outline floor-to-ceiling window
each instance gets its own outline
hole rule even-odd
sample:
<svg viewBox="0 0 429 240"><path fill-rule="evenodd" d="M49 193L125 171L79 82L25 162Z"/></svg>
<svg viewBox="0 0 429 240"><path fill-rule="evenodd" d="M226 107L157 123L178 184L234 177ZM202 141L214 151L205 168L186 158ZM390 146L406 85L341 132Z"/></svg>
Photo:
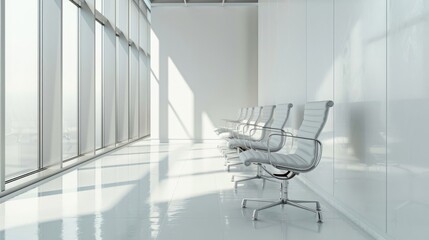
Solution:
<svg viewBox="0 0 429 240"><path fill-rule="evenodd" d="M149 38L150 34L148 17L143 14L143 12L140 12L139 17L139 47L140 45L139 54L139 111L139 137L145 136L149 134L149 90L150 86L149 81L149 43ZM148 12L145 13L148 14Z"/></svg>
<svg viewBox="0 0 429 240"><path fill-rule="evenodd" d="M103 1L106 1L104 0L95 0L96 6L96 10L97 10L102 13L103 12L102 9ZM106 0L108 1L110 0Z"/></svg>
<svg viewBox="0 0 429 240"><path fill-rule="evenodd" d="M102 72L103 68L103 64L102 60L103 58L102 54L103 50L103 26L98 22L96 22L96 32L95 37L96 45L95 57L96 61L95 66L95 86L96 108L95 106L96 112L95 116L96 120L96 138L95 136L96 142L96 149L102 148L103 120L102 116L103 112L102 113L103 105L103 99L102 82L103 76Z"/></svg>
<svg viewBox="0 0 429 240"><path fill-rule="evenodd" d="M142 92L141 75L141 56L148 63L149 55L141 43L150 40L140 21L147 18L147 7L142 0L94 0L95 10L83 1L69 0L55 1L33 0L4 0L5 24L4 36L5 80L1 79L5 84L5 108L0 110L5 112L5 158L1 159L1 165L5 163L5 177L0 175L0 182L10 183L27 176L48 176L49 174L32 175L48 168L55 169L64 167L104 152L104 146L112 147L119 143L126 143L139 137L140 122L144 121L141 99L148 98Z"/></svg>
<svg viewBox="0 0 429 240"><path fill-rule="evenodd" d="M78 69L78 31L79 33L78 14L79 8L70 1L63 1L63 159L66 160L78 156Z"/></svg>
<svg viewBox="0 0 429 240"><path fill-rule="evenodd" d="M15 177L38 169L39 163L38 151L39 141L39 122L38 118L39 106L39 57L38 53L39 49L39 1L35 0L5 0L5 5L5 115L5 165L6 179L10 179Z"/></svg>
<svg viewBox="0 0 429 240"><path fill-rule="evenodd" d="M133 139L138 137L139 119L139 102L138 104L139 84L138 80L139 74L139 58L138 54L139 38L139 9L137 5L134 1L130 1L129 22L129 37L133 44L129 48L129 139Z"/></svg>
<svg viewBox="0 0 429 240"><path fill-rule="evenodd" d="M117 27L122 33L117 37L116 48L116 57L117 61L116 66L117 70L116 91L117 104L116 113L117 118L116 141L121 142L128 141L129 137L129 40L128 42L129 33L128 29L129 23L129 5L131 1L127 0L117 0L116 13L116 23Z"/></svg>

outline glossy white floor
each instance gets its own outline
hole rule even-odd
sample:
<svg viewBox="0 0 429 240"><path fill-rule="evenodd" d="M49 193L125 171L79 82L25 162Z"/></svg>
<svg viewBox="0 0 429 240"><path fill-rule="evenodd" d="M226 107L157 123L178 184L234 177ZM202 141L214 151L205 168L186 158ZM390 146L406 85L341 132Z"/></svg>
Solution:
<svg viewBox="0 0 429 240"><path fill-rule="evenodd" d="M276 198L279 193L277 184L267 183L264 190L260 181L248 182L239 186L235 193L231 180L231 174L246 171L250 174L252 169L243 167L236 168L230 173L225 172L222 160L214 144L155 144L148 141L140 141L82 166L9 200L0 204L0 239L127 239L234 239L289 239L293 240L314 239L369 239L371 238L322 202L325 220L323 224L317 224L314 214L290 207L277 207L260 212L260 220L255 222L251 220L252 208L258 206L250 204L248 209L240 209L241 197L257 197ZM290 183L290 198L319 199L296 180Z"/></svg>

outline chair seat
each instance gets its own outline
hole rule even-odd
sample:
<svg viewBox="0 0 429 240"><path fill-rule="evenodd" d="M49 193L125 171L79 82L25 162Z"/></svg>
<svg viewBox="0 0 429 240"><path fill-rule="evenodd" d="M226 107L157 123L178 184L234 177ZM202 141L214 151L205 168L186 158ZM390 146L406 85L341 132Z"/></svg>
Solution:
<svg viewBox="0 0 429 240"><path fill-rule="evenodd" d="M233 131L226 131L221 133L220 132L219 137L220 137L224 139L228 139L233 137L235 134Z"/></svg>
<svg viewBox="0 0 429 240"><path fill-rule="evenodd" d="M221 128L215 128L214 130L217 134L221 134L221 133L230 131L231 129L223 127L219 127Z"/></svg>
<svg viewBox="0 0 429 240"><path fill-rule="evenodd" d="M298 172L305 171L310 165L302 158L295 154L287 154L287 155L279 153L271 153L271 160L276 168L283 170L289 170ZM252 150L248 150L241 153L239 155L240 160L242 161L244 165L248 166L252 163L270 164L268 157L268 153L266 152Z"/></svg>
<svg viewBox="0 0 429 240"><path fill-rule="evenodd" d="M255 149L260 150L268 151L268 142L264 140L265 141L255 141L250 143L251 148ZM282 147L275 144L276 143L271 143L270 145L270 149L274 152L279 150Z"/></svg>
<svg viewBox="0 0 429 240"><path fill-rule="evenodd" d="M268 151L268 142L264 140L262 141L255 141L239 139L228 139L228 141L227 146L231 149L237 148L239 147L246 148L250 148L258 150ZM281 147L279 144L273 143L270 144L270 149L274 152L278 151Z"/></svg>
<svg viewBox="0 0 429 240"><path fill-rule="evenodd" d="M241 139L230 139L227 141L227 145L230 149L234 149L240 147L246 147L246 144L248 141Z"/></svg>

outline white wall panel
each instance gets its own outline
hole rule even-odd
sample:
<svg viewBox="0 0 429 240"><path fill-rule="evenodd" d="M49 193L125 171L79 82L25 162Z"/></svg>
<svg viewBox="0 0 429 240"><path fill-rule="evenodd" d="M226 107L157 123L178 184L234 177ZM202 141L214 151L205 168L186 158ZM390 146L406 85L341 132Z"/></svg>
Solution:
<svg viewBox="0 0 429 240"><path fill-rule="evenodd" d="M306 92L306 20L306 1L298 0L291 0L283 1L279 0L273 7L276 13L276 20L277 24L274 24L277 35L276 43L278 47L275 51L274 62L276 66L274 88L270 90L270 94L274 94L274 104L293 103L294 105L291 111L291 115L286 126L297 129L302 121L302 116L304 104L306 100L306 95L301 93Z"/></svg>
<svg viewBox="0 0 429 240"><path fill-rule="evenodd" d="M62 48L62 0L47 0L42 2L42 25L42 64L42 110L41 114L42 118L42 151L41 149L43 166L44 167L55 165L61 166L62 160L62 72Z"/></svg>
<svg viewBox="0 0 429 240"><path fill-rule="evenodd" d="M396 45L389 46L389 50L394 48L398 56L388 58L400 59L392 68L393 74L398 80L393 82L389 91L396 104L389 108L388 114L394 123L386 126L386 13L387 9L386 0L360 0L356 1L342 0L309 0L305 1L287 0L260 0L259 8L259 105L290 101L300 108L305 101L333 99L336 103L321 137L324 144L324 151L321 163L315 171L302 176L317 188L322 190L349 212L354 214L363 223L382 235L386 233L386 224L391 235L402 234L398 239L404 238L406 233L415 230L422 232L425 221L418 222L421 218L410 220L411 214L407 211L401 210L397 213L398 206L422 212L427 211L426 195L416 194L420 187L416 180L402 181L406 174L412 175L411 169L415 166L403 167L401 171L395 166L391 170L392 176L386 174L386 144L388 133L386 127L394 129L394 136L389 137L389 156L397 152L402 160L409 162L405 155L410 152L413 144L407 127L399 127L406 122L399 117L404 106L397 103L396 97L399 92L403 98L409 99L417 90L424 94L426 84L422 81L427 77L419 67L425 64L423 42L426 42L423 23L425 8L422 1L408 2L396 2L388 10L398 12L393 15L397 29L409 28L409 32L404 31L400 38L397 31L388 35L396 38ZM407 185L410 194L415 194L419 207L413 202L410 206L404 203L410 199L403 194ZM295 109L290 127L296 128L300 122L301 109ZM411 79L417 82L413 85L402 79ZM395 191L396 186L404 187L402 191ZM404 9L410 12L400 17ZM389 186L390 191L386 191L386 184L394 183ZM387 216L386 203L390 203ZM410 89L409 93L398 90ZM424 179L428 175L422 174L420 178ZM417 47L420 40L422 48ZM386 176L390 180L386 183ZM394 202L390 202L391 195ZM386 216L390 222L386 223ZM422 122L427 120L423 117Z"/></svg>
<svg viewBox="0 0 429 240"><path fill-rule="evenodd" d="M86 153L94 151L95 145L95 18L88 6L83 2L80 13L80 34L79 36L80 40L79 44L80 58L79 97L79 139L80 153Z"/></svg>
<svg viewBox="0 0 429 240"><path fill-rule="evenodd" d="M333 58L333 33L334 29L333 22L333 8L334 0L307 0L307 54L306 58L307 70L307 101L311 101L334 100ZM333 109L329 113L328 120L322 133L319 138L323 144L323 157L317 169L305 176L311 181L329 194L333 194L333 179L334 175L333 168L334 153L333 138Z"/></svg>
<svg viewBox="0 0 429 240"><path fill-rule="evenodd" d="M218 137L212 131L213 127L221 123L220 119L235 116L239 107L257 105L257 8L251 7L230 7L226 8L204 7L185 8L181 7L163 7L152 9L153 18L151 24L153 35L151 39L151 63L153 74L151 83L154 88L151 97L152 109L159 109L159 113L155 113L151 119L151 137L165 141L172 139L183 139L199 141L203 139L213 139Z"/></svg>
<svg viewBox="0 0 429 240"><path fill-rule="evenodd" d="M335 164L334 162L335 179L334 196L341 201L378 229L385 231L386 201L386 76L386 4L384 0L363 0L357 1L335 0L335 82L334 97L336 106L334 114Z"/></svg>
<svg viewBox="0 0 429 240"><path fill-rule="evenodd" d="M303 105L306 100L306 33L306 1L296 0L289 0L285 1L277 0L274 1L268 0L260 2L259 15L261 19L259 26L260 45L259 52L261 55L259 63L259 105L272 104L293 103L294 105L291 111L291 116L286 126L293 129L298 128L302 120Z"/></svg>
<svg viewBox="0 0 429 240"><path fill-rule="evenodd" d="M429 235L429 193L427 189L429 178L429 166L427 150L427 137L429 133L428 123L429 119L429 36L429 2L420 0L390 0L388 10L388 48L387 117L387 133L388 139L387 146L388 152L387 187L387 231L393 239L427 239Z"/></svg>
<svg viewBox="0 0 429 240"><path fill-rule="evenodd" d="M103 60L104 62L103 75L104 79L103 86L104 97L103 102L103 121L104 125L103 136L104 140L103 142L105 146L113 145L116 141L116 77L116 37L115 33L113 29L109 27L104 27L104 38L103 36L104 46Z"/></svg>
<svg viewBox="0 0 429 240"><path fill-rule="evenodd" d="M276 75L276 65L273 59L275 55L277 33L275 29L276 24L275 19L278 13L274 11L273 5L275 5L273 0L261 0L258 4L258 59L264 59L264 61L258 61L258 104L261 105L275 104L274 95L269 93L273 89Z"/></svg>

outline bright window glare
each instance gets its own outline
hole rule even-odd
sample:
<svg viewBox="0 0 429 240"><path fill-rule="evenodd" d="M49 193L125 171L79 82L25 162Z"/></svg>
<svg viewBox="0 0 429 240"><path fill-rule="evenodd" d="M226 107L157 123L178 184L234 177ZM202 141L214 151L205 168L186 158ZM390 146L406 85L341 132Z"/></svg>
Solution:
<svg viewBox="0 0 429 240"><path fill-rule="evenodd" d="M5 109L6 173L6 178L9 179L34 170L38 169L38 81L39 77L38 58L38 36L38 1L30 0L6 0L5 5L5 96L6 107Z"/></svg>
<svg viewBox="0 0 429 240"><path fill-rule="evenodd" d="M103 28L100 23L96 22L96 37L95 35L96 43L96 70L95 75L96 83L95 88L96 86L96 149L102 148L102 123L103 125L102 118L102 63L103 40L102 37Z"/></svg>
<svg viewBox="0 0 429 240"><path fill-rule="evenodd" d="M138 70L139 72L138 65L138 51L135 47L131 47L129 52L130 56L130 77L129 82L130 86L129 91L129 113L130 117L129 121L130 123L129 130L130 128L129 138L132 139L138 137L138 96L139 92L138 83Z"/></svg>
<svg viewBox="0 0 429 240"><path fill-rule="evenodd" d="M64 1L63 4L63 80L63 159L67 159L78 155L78 86L78 7L69 1Z"/></svg>

